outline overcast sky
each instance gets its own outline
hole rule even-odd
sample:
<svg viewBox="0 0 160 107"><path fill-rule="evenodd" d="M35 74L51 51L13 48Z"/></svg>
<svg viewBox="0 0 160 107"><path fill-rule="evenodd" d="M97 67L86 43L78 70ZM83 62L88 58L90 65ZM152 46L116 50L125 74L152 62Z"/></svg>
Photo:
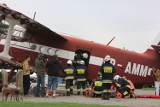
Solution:
<svg viewBox="0 0 160 107"><path fill-rule="evenodd" d="M74 36L90 40L90 41L94 41L99 43L106 44L115 36L116 37L110 46L114 46L120 48L124 48L129 50L138 52L142 53L148 48L149 48L153 41L160 32L160 0L1 0L0 4L1 3L6 3L8 7L21 12L31 18L33 18L34 12L36 12L36 16L35 20L44 25L48 27L52 30L56 32Z"/></svg>

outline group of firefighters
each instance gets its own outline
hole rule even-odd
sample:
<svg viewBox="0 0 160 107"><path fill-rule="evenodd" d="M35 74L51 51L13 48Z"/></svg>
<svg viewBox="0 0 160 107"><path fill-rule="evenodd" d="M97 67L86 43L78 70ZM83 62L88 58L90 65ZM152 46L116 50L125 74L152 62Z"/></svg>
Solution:
<svg viewBox="0 0 160 107"><path fill-rule="evenodd" d="M84 91L86 87L86 85L87 69L85 65L85 62L82 60L79 61L77 65L76 63L76 68L74 67L72 61L70 60L67 61L67 66L65 67L63 71L65 75L65 79L66 85L67 94L65 95L70 96L70 94L73 94L73 82L75 78L77 81L77 95L80 95L81 90L81 86Z"/></svg>
<svg viewBox="0 0 160 107"><path fill-rule="evenodd" d="M100 68L97 79L92 81L90 88L87 90L86 84L87 70L85 63L83 60L79 60L77 65L76 66L73 66L73 62L70 60L67 61L67 66L63 69L65 75L66 89L66 95L69 96L71 95L69 94L73 94L73 82L76 78L77 88L77 95L80 95L81 90L81 86L83 90L83 93L85 96L88 91L92 92L92 95L95 96L101 96L103 100L109 100L110 97L114 97L112 96L113 92L113 88L114 90L116 89L115 93L118 93L114 95L118 95L124 98L135 97L133 93L134 88L132 83L128 80L125 78L118 75L113 76L116 71L112 63L111 62L111 57L108 55L105 56L102 66Z"/></svg>

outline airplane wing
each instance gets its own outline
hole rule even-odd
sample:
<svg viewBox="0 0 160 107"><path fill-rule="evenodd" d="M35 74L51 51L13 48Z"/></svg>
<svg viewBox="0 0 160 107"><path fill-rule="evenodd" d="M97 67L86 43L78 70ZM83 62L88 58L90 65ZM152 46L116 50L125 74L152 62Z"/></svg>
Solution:
<svg viewBox="0 0 160 107"><path fill-rule="evenodd" d="M19 21L21 25L25 26L26 29L30 32L34 33L38 33L42 35L43 34L44 36L48 38L62 40L62 41L66 41L67 39L64 37L54 32L48 28L34 20L19 12L11 9L12 8L8 8L5 4L0 4L0 18L4 20L7 18L17 21Z"/></svg>
<svg viewBox="0 0 160 107"><path fill-rule="evenodd" d="M61 41L65 41L68 40L64 37L54 32L48 28L34 20L19 12L12 9L8 7L6 7L8 6L4 4L0 4L0 20L3 19L1 20L9 19L15 21L19 23L19 25L23 25L23 28L24 26L27 30L27 31L32 33L35 34L37 33L44 36L48 38L51 38L51 40L54 39ZM10 64L16 67L20 67L20 68L22 67L22 63L20 63L11 59L1 56L0 57L0 61L5 62L5 63ZM37 36L39 35L34 35Z"/></svg>

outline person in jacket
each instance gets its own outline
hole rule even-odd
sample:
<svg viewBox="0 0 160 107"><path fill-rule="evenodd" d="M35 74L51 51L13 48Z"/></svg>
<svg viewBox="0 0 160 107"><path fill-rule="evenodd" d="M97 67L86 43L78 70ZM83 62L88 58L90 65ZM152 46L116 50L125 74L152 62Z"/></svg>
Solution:
<svg viewBox="0 0 160 107"><path fill-rule="evenodd" d="M58 59L58 57L59 56L55 55L53 56L53 60L52 60L48 62L47 62L46 66L48 69L48 73L47 71L48 77L48 84L46 93L46 97L48 97L49 93L52 92L53 92L52 98L53 96L53 99L56 95L56 92L58 84L58 79L59 73L62 68L61 63Z"/></svg>
<svg viewBox="0 0 160 107"><path fill-rule="evenodd" d="M102 85L103 89L102 98L104 100L109 100L111 91L110 89L112 84L113 75L116 71L113 65L113 64L110 63L111 57L109 55L106 55L105 59L104 57L104 61L101 67L100 68L100 72L102 76Z"/></svg>
<svg viewBox="0 0 160 107"><path fill-rule="evenodd" d="M77 66L76 71L77 85L77 95L80 95L81 90L81 86L83 90L83 95L86 87L86 81L87 73L87 69L85 65L85 62L82 60L81 60L79 65Z"/></svg>
<svg viewBox="0 0 160 107"><path fill-rule="evenodd" d="M39 53L38 56L35 61L35 65L37 76L37 80L36 95L34 96L39 97L40 96L39 93L39 90L41 95L41 97L43 97L45 96L44 88L45 80L45 63L46 63L44 59L44 57L42 53ZM40 90L40 88L42 90L40 92ZM40 87L41 84L41 88Z"/></svg>
<svg viewBox="0 0 160 107"><path fill-rule="evenodd" d="M72 61L70 60L67 61L67 66L65 67L63 71L65 75L66 88L67 94L65 95L70 96L70 94L73 94L73 82L75 73L75 69L72 65Z"/></svg>

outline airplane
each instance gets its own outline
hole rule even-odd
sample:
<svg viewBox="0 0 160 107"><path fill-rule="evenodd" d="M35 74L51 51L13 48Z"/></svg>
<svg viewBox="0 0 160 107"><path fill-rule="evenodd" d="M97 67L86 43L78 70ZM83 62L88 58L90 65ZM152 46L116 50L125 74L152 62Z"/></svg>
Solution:
<svg viewBox="0 0 160 107"><path fill-rule="evenodd" d="M0 7L0 17L9 23L8 35L0 40L0 60L8 63L13 65L21 67L22 66L21 62L25 59L26 55L31 55L31 60L30 64L33 66L38 53L42 53L47 56L49 60L52 59L53 54L57 54L62 63L63 68L65 66L68 59L72 60L76 60L81 57L85 62L85 64L88 69L88 73L87 80L91 81L97 77L99 69L103 62L104 57L107 55L111 55L111 63L115 66L116 74L119 74L121 76L125 76L133 82L137 88L141 88L145 85L152 86L154 82L153 78L151 74L153 66L160 69L160 36L157 37L155 42L151 46L151 48L149 48L143 53L139 53L118 48L107 45L102 44L91 41L78 38L67 35L57 33L51 30L45 26L21 13L10 8L5 5L1 4Z"/></svg>

